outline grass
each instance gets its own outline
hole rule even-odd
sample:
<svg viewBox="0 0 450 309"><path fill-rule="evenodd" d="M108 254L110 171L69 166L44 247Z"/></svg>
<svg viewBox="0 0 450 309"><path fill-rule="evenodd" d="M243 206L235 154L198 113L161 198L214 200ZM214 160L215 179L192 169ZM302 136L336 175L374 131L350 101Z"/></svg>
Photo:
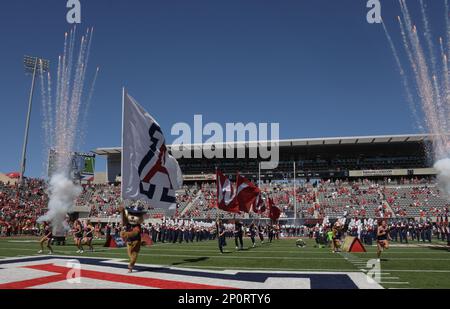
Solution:
<svg viewBox="0 0 450 309"><path fill-rule="evenodd" d="M216 241L182 244L156 244L150 247L142 247L137 263L220 270L228 269L306 271L364 271L368 260L376 258L376 247L368 247L366 253L349 253L337 254L330 252L329 248L314 248L314 241L306 239L307 246L303 248L296 248L294 239L285 239L263 244L257 243L256 248L250 248L250 239L244 239L244 250L236 251L234 247L234 240L228 239L227 252L221 255L218 250ZM450 253L444 248L432 248L428 246L412 243L414 247L393 246L387 251L383 253L381 264L382 278L382 285L386 288L450 288ZM37 255L38 247L37 238L22 238L0 238L0 258ZM106 248L102 246L105 241L95 241L95 252L91 253L85 252L83 256L128 259L125 248ZM76 248L70 240L66 246L54 246L55 254L77 256Z"/></svg>

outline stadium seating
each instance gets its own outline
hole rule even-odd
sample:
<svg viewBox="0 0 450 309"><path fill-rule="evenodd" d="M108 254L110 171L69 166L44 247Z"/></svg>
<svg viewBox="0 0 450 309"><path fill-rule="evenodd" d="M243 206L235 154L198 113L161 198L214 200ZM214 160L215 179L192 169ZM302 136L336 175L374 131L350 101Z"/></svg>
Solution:
<svg viewBox="0 0 450 309"><path fill-rule="evenodd" d="M443 196L434 179L414 179L402 178L394 181L388 179L376 182L367 180L343 181L316 180L308 182L297 183L294 190L294 183L280 183L264 184L259 187L262 191L271 196L274 202L282 211L281 219L294 217L296 208L297 218L308 219L338 218L344 216L354 218L423 218L449 215L449 204ZM0 183L0 232L9 229L10 233L21 233L22 230L37 226L36 219L47 211L48 198L45 181L37 179L26 180L24 187L20 191L16 184ZM269 216L267 212L263 214L234 214L225 212L216 208L216 183L205 183L201 185L186 185L177 192L177 207L171 210L155 209L143 202L139 202L147 209L150 218L176 217L181 219L212 220L217 218L230 219L236 218L245 219L256 219ZM104 184L83 185L83 190L76 202L76 206L87 207L91 210L89 216L93 218L108 218L117 214L118 207L123 204L120 195L120 186Z"/></svg>

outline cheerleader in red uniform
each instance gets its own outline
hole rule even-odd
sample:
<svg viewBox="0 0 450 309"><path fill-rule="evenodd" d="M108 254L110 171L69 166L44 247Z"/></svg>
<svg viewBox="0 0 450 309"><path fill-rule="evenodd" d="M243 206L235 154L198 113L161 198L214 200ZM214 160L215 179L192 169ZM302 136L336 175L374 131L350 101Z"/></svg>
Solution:
<svg viewBox="0 0 450 309"><path fill-rule="evenodd" d="M380 222L379 222L377 230L377 254L378 258L380 258L383 251L389 249L389 239L388 228L385 220L384 220Z"/></svg>
<svg viewBox="0 0 450 309"><path fill-rule="evenodd" d="M43 236L40 241L40 249L38 252L39 254L43 253L44 247L44 243L46 243L49 250L49 253L47 254L53 254L53 251L51 246L52 236L52 230L48 222L44 222L44 231Z"/></svg>

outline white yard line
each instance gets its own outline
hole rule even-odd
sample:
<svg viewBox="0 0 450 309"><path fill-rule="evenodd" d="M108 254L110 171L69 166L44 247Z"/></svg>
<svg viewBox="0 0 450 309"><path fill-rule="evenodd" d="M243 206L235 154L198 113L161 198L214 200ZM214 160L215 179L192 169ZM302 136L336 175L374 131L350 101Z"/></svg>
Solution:
<svg viewBox="0 0 450 309"><path fill-rule="evenodd" d="M420 269L410 270L406 269L398 270L390 269L385 271L396 272L403 272L420 273L424 272L429 273L450 273L450 270L418 270Z"/></svg>
<svg viewBox="0 0 450 309"><path fill-rule="evenodd" d="M274 260L272 259L294 260L342 260L342 258L318 258L298 257L284 257L268 256L264 257L256 256L244 256L234 255L230 256L224 255L188 255L166 254L157 254L159 253L152 254L140 253L139 255L158 257L177 257L198 258L207 257L207 258L230 259L269 259ZM107 252L106 252L106 254L111 254Z"/></svg>
<svg viewBox="0 0 450 309"><path fill-rule="evenodd" d="M280 268L274 267L270 268L252 267L234 267L226 266L228 267L216 266L203 266L187 265L183 268L206 269L222 269L226 270L231 268L235 270L264 270L271 271L269 270L278 271L301 271L308 272L306 271L325 272L367 272L366 269L330 269L298 268ZM385 269L379 274L383 275L389 275L392 273L401 272L422 273L420 272L433 273L450 273L450 270L424 270L416 269L412 270L408 269L404 269L400 270L396 269ZM163 267L173 267L173 265L156 265ZM14 257L10 257L0 256L0 258L14 259ZM92 256L83 256L83 258L99 258ZM50 256L48 257L56 258L58 257L57 253L56 255ZM126 260L125 256L124 258L119 258L116 260ZM73 255L71 256L75 258L79 256ZM390 279L390 277L385 277L385 279ZM15 259L19 258L16 255ZM31 255L34 256L39 256L37 255ZM394 278L399 278L397 277L391 277Z"/></svg>
<svg viewBox="0 0 450 309"><path fill-rule="evenodd" d="M400 278L398 277L387 277L381 276L382 278L382 280L397 280Z"/></svg>
<svg viewBox="0 0 450 309"><path fill-rule="evenodd" d="M257 271L261 270L272 271L288 271L309 272L307 271L316 272L358 272L357 270L353 269L314 269L292 268L272 268L250 267L232 267L210 266L192 266L188 265L190 266L184 266L184 268L203 269L222 269L227 270L231 269L236 270L253 270Z"/></svg>
<svg viewBox="0 0 450 309"><path fill-rule="evenodd" d="M254 248L249 248L249 252L267 253L271 253L275 252L280 253L287 253L310 254L331 254L331 252L329 251L314 252L308 251L302 251L302 249L294 250L278 250L275 248L272 250L259 250L259 246ZM169 251L188 251L197 252L217 252L217 250L207 249L200 249L195 247L194 249L174 248L159 248L160 250ZM395 254L433 254L446 254L446 252L438 252L434 251L428 252L421 252L417 251L411 252L406 251L402 252L392 251L390 252L385 252L386 255ZM153 246L147 247L150 251L155 245ZM369 252L367 253L361 253L361 255L373 253Z"/></svg>
<svg viewBox="0 0 450 309"><path fill-rule="evenodd" d="M197 258L201 257L230 259L270 259L305 260L341 260L341 257L312 257L290 256L248 256L234 255L230 256L222 255L196 255L174 254L159 254L157 251L153 253L145 253L146 250L142 250L140 255L149 256L181 257ZM450 261L450 256L447 258L399 258L387 257L388 260L395 261L400 260L435 261ZM354 258L345 258L343 254L344 259L353 264L358 264L365 265L370 258L365 257L356 257L352 255ZM93 252L93 254L123 254L126 252L109 252L114 250L125 249L123 248L103 248ZM0 247L0 249L24 251L37 251L33 248L22 248ZM74 253L76 249L70 250L59 250L58 247L54 247L55 253L61 252L64 253ZM245 251L231 251L240 254L247 252ZM189 252L196 252L195 249ZM276 252L274 250L270 253Z"/></svg>
<svg viewBox="0 0 450 309"><path fill-rule="evenodd" d="M156 252L152 254L144 253L140 252L139 255L142 256L165 257L173 257L196 258L200 258L204 257L208 258L231 259L273 259L296 260L312 260L310 259L319 260L343 260L339 257L325 257L319 258L297 257L287 257L267 256L263 257L257 256L244 256L234 255L230 256L224 255L194 255L172 254L159 254ZM125 250L119 253L120 252L94 251L93 253L85 251L90 254L97 254L95 253L104 254L126 254ZM62 253L69 253L73 254L76 252L73 250L54 250L55 254ZM36 251L35 249L23 248L16 248L13 250L30 251ZM78 254L79 256L83 256L82 254Z"/></svg>

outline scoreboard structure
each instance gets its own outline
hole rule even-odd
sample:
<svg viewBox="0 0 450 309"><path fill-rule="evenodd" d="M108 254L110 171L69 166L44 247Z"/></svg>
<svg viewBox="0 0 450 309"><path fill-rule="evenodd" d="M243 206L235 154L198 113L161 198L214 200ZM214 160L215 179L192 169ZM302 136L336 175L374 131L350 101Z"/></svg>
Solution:
<svg viewBox="0 0 450 309"><path fill-rule="evenodd" d="M89 182L94 180L95 167L95 163L96 155L92 153L72 152L69 156L68 162L69 174L71 178L75 181L84 182ZM60 155L58 152L53 149L50 149L48 161L48 177L51 178L57 171L59 163L58 162Z"/></svg>

